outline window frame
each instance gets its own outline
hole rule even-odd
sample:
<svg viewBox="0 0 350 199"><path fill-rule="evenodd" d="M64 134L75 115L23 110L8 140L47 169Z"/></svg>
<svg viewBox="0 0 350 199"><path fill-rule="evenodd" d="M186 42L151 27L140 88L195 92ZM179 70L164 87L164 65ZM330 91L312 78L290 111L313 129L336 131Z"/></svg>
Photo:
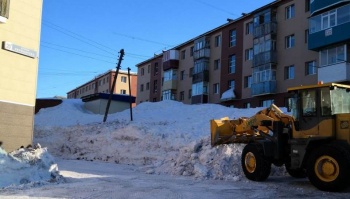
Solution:
<svg viewBox="0 0 350 199"><path fill-rule="evenodd" d="M287 20L291 19L295 17L295 5L293 4L290 5L285 8L285 19Z"/></svg>
<svg viewBox="0 0 350 199"><path fill-rule="evenodd" d="M232 55L230 55L229 58L229 65L228 70L229 74L234 74L236 71L236 55L234 54Z"/></svg>
<svg viewBox="0 0 350 199"><path fill-rule="evenodd" d="M285 37L285 48L288 49L293 48L295 45L295 36L296 35L292 34Z"/></svg>
<svg viewBox="0 0 350 199"><path fill-rule="evenodd" d="M237 34L237 33L236 29L234 29L230 31L230 38L229 47L233 47L236 46Z"/></svg>
<svg viewBox="0 0 350 199"><path fill-rule="evenodd" d="M295 79L295 66L293 65L288 65L290 66L286 66L285 69L284 79L287 80Z"/></svg>

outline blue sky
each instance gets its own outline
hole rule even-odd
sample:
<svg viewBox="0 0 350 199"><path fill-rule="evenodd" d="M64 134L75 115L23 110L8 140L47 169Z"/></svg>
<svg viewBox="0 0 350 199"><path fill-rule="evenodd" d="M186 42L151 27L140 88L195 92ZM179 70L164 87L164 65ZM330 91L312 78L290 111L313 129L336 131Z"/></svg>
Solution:
<svg viewBox="0 0 350 199"><path fill-rule="evenodd" d="M43 6L42 21L37 98L43 98L57 96L66 96L67 92L92 79L99 74L103 73L110 69L115 69L120 50L124 49L125 55L121 65L121 70L125 70L129 67L133 72L137 72L135 65L149 58L165 49L169 49L208 31L226 23L227 18L235 19L245 12L250 12L273 1L269 0L181 0L174 1L168 0L103 0L99 1L93 0L44 0Z"/></svg>

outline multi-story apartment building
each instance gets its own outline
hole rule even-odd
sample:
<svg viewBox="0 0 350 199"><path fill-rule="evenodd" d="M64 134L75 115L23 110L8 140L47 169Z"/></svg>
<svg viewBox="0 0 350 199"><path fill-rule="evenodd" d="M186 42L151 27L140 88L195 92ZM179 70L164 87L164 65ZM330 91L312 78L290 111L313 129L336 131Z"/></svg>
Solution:
<svg viewBox="0 0 350 199"><path fill-rule="evenodd" d="M171 99L189 104L204 103L219 103L227 106L242 107L248 107L269 106L272 102L279 106L285 106L288 98L287 88L301 85L316 84L319 80L317 72L319 53L308 49L309 35L310 0L278 0L248 13L243 13L241 17L234 20L230 19L226 24L212 30L137 65L139 72L138 95L137 104L146 101L157 101ZM155 95L154 90L144 90L142 84L157 84L157 94ZM157 74L146 74L141 72L146 70L151 71L156 70Z"/></svg>
<svg viewBox="0 0 350 199"><path fill-rule="evenodd" d="M0 39L1 43L0 56L0 124L0 142L2 142L2 148L9 152L22 146L25 147L32 144L33 132L34 114L36 95L38 68L38 62L40 38L42 10L42 0L34 0L29 3L25 0L0 0Z"/></svg>
<svg viewBox="0 0 350 199"><path fill-rule="evenodd" d="M350 2L343 0L329 0L325 1L319 0L311 1L310 9L311 15L310 19L309 40L308 46L310 50L313 50L319 52L318 80L325 82L337 82L350 83L350 65L348 60L350 55L349 51L350 37Z"/></svg>
<svg viewBox="0 0 350 199"><path fill-rule="evenodd" d="M69 99L80 98L89 95L97 93L110 93L113 83L114 78L116 74L116 70L114 69L108 71L81 85L72 90L67 93L67 98ZM113 93L116 94L122 94L129 95L129 82L128 71L119 70L118 73ZM136 72L130 72L130 88L132 96L136 97L137 93L136 89L138 76Z"/></svg>

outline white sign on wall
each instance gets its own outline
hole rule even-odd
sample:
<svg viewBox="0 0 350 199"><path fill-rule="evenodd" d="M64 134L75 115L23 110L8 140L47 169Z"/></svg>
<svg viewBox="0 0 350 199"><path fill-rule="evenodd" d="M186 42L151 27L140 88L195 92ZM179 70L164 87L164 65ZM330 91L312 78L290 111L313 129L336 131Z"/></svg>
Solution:
<svg viewBox="0 0 350 199"><path fill-rule="evenodd" d="M10 42L4 41L2 47L5 51L6 50L16 53L33 58L36 58L37 56L37 52L31 49L22 47L22 46L17 45Z"/></svg>

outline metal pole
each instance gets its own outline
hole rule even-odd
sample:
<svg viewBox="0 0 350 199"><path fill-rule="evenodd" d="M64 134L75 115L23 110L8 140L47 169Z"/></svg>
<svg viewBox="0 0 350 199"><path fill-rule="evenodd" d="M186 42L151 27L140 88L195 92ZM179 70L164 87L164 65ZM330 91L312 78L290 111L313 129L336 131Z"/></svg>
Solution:
<svg viewBox="0 0 350 199"><path fill-rule="evenodd" d="M131 86L130 71L131 70L128 66L128 77L129 83L128 81L129 85L129 97L130 111L130 116L132 122L133 120L132 105L132 99L131 90Z"/></svg>
<svg viewBox="0 0 350 199"><path fill-rule="evenodd" d="M113 82L112 87L110 93L109 99L107 103L106 109L103 121L104 122L106 121L110 105L114 90L116 82L116 81L119 71L122 59L124 55L124 49L122 49L121 48L120 53L118 64L116 68L116 72Z"/></svg>

